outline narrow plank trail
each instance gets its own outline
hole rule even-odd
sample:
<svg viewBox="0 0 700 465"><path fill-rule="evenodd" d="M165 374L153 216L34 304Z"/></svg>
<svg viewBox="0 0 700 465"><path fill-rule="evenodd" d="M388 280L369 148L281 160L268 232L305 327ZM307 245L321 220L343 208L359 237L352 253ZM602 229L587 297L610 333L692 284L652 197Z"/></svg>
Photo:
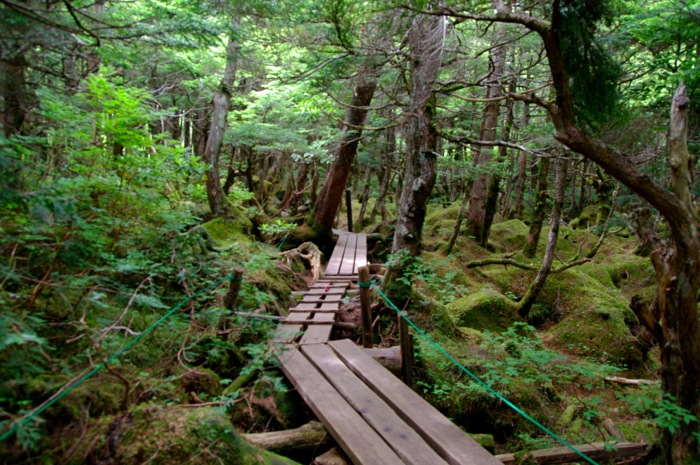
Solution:
<svg viewBox="0 0 700 465"><path fill-rule="evenodd" d="M327 266L325 276L311 286L275 334L274 342L282 346L279 357L282 369L292 384L354 464L477 465L503 465L499 461L395 376L350 340L331 341L331 332L345 292L353 281L357 281L359 268L367 264L366 234L339 233L339 238Z"/></svg>

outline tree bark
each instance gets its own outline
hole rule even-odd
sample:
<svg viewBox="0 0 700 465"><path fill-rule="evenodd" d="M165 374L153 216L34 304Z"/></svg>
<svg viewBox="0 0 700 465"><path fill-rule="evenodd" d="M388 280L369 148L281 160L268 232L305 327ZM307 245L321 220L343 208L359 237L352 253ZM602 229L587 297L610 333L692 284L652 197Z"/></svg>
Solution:
<svg viewBox="0 0 700 465"><path fill-rule="evenodd" d="M22 56L16 59L0 62L0 82L4 105L3 123L5 137L9 137L20 132L27 113L25 98L25 73L26 65Z"/></svg>
<svg viewBox="0 0 700 465"><path fill-rule="evenodd" d="M228 44L225 70L219 88L214 92L211 122L206 144L204 150L204 161L209 165L206 174L206 185L207 197L211 213L216 217L224 216L228 213L229 205L221 185L219 161L227 120L233 84L236 76L240 46L235 38L231 38Z"/></svg>
<svg viewBox="0 0 700 465"><path fill-rule="evenodd" d="M536 255L539 239L544 221L547 199L547 179L550 162L549 158L542 158L539 164L538 179L536 193L536 198L533 213L533 217L523 252L526 257L532 258Z"/></svg>
<svg viewBox="0 0 700 465"><path fill-rule="evenodd" d="M336 152L336 157L329 169L323 186L314 205L313 226L320 237L330 235L336 215L342 202L344 190L351 171L352 165L362 134L362 130L377 83L375 65L373 60L368 60L359 72L353 94L341 131L343 135Z"/></svg>
<svg viewBox="0 0 700 465"><path fill-rule="evenodd" d="M477 146L476 165L482 168L482 172L478 174L471 188L469 207L466 218L466 226L468 235L473 237L478 244L484 248L488 240L488 231L487 218L488 214L487 209L489 187L491 176L488 172L484 172L483 168L493 160L493 153L490 149L485 150ZM490 74L486 95L488 101L485 108L480 133L480 141L495 141L498 124L500 102L496 99L503 94L501 86L505 64L505 45L499 45L491 50L490 57L493 67ZM491 212L491 222L493 217Z"/></svg>
<svg viewBox="0 0 700 465"><path fill-rule="evenodd" d="M412 285L402 278L405 270L420 254L423 224L426 216L426 206L436 180L437 163L435 151L436 133L432 125L433 109L429 102L442 60L446 26L445 17L419 14L415 19L409 34L409 45L411 56L412 91L406 140L406 155L403 190L398 204L399 214L392 250L394 259L384 280L385 288L391 300L401 308L408 301Z"/></svg>
<svg viewBox="0 0 700 465"><path fill-rule="evenodd" d="M552 266L557 242L566 185L567 171L568 160L558 159L555 163L555 198L551 216L551 226L543 262L533 282L528 289L525 295L518 304L518 312L523 318L527 318L531 308L544 285Z"/></svg>

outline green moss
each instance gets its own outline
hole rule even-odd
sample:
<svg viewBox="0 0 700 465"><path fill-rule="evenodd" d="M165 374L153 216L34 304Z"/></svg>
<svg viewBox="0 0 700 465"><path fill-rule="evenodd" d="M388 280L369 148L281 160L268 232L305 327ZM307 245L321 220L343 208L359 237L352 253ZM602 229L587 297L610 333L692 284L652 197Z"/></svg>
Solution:
<svg viewBox="0 0 700 465"><path fill-rule="evenodd" d="M439 204L428 204L428 210L425 221L425 227L430 228L438 222L445 220L456 220L458 216L460 208L460 203L456 203L446 208L441 207Z"/></svg>
<svg viewBox="0 0 700 465"><path fill-rule="evenodd" d="M508 328L514 320L518 320L515 303L489 286L484 286L481 290L455 301L448 305L448 310L453 318L459 326L465 326L481 330L502 331Z"/></svg>
<svg viewBox="0 0 700 465"><path fill-rule="evenodd" d="M505 222L497 223L492 225L489 240L496 248L505 251L511 251L519 249L525 244L529 229L528 225L517 219L513 219Z"/></svg>
<svg viewBox="0 0 700 465"><path fill-rule="evenodd" d="M229 247L237 243L243 239L247 240L247 236L252 228L252 223L245 215L242 211L234 208L228 218L216 218L202 225L205 229L207 233L215 242L218 247L225 248Z"/></svg>
<svg viewBox="0 0 700 465"><path fill-rule="evenodd" d="M597 205L589 205L584 208L579 216L570 222L570 226L572 229L581 228L585 228L597 225L598 209Z"/></svg>
<svg viewBox="0 0 700 465"><path fill-rule="evenodd" d="M125 416L105 418L97 423L89 432L89 440L80 441L77 452L67 464L76 464L85 462L116 463L124 465L135 465L147 462L154 465L162 464L185 463L204 465L217 465L222 463L242 465L264 464L291 465L295 462L255 448L243 441L232 426L224 409L208 408L189 409L179 408L157 408L148 404L136 408ZM72 440L66 438L66 447Z"/></svg>

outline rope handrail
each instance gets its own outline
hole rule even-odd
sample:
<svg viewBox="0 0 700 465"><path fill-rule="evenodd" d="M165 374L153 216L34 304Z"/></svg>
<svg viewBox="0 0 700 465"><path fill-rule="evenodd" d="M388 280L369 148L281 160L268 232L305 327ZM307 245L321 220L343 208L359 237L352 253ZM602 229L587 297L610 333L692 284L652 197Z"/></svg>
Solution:
<svg viewBox="0 0 700 465"><path fill-rule="evenodd" d="M108 364L112 362L160 325L167 319L188 302L202 294L218 286L226 281L235 279L232 273L214 283L194 293L183 300L167 312L159 319L116 352L82 376L74 382L70 381L59 389L51 398L32 410L20 419L14 422L11 427L0 436L0 442L3 442L23 427L31 420L47 409L101 370Z"/></svg>
<svg viewBox="0 0 700 465"><path fill-rule="evenodd" d="M495 396L509 407L563 445L592 465L600 465L595 461L583 453L570 443L553 432L518 407L496 391L469 370L451 355L413 322L408 316L397 307L373 281L363 282L357 282L358 286L363 287L372 287L377 290L380 295L389 306L415 330L439 352L462 371L475 381L479 385Z"/></svg>

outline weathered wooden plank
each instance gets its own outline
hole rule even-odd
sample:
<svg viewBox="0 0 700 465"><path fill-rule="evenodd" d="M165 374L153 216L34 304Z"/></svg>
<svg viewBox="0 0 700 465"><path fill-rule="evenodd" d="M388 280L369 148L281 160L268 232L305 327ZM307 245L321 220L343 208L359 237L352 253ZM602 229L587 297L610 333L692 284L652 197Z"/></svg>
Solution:
<svg viewBox="0 0 700 465"><path fill-rule="evenodd" d="M323 288L313 288L303 292L301 295L343 295L345 292L345 288L334 287L327 290Z"/></svg>
<svg viewBox="0 0 700 465"><path fill-rule="evenodd" d="M290 311L312 311L316 309L319 304L315 303L308 303L304 302L306 303L300 303L295 306L290 308Z"/></svg>
<svg viewBox="0 0 700 465"><path fill-rule="evenodd" d="M354 266L353 270L353 274L359 274L359 268L367 265L367 239L365 233L357 234L357 241Z"/></svg>
<svg viewBox="0 0 700 465"><path fill-rule="evenodd" d="M313 311L311 312L330 313L335 313L339 311L339 308L337 304L321 304L322 306L325 305L329 305L332 307L330 308L314 308L310 310L308 309L304 309L298 310L297 308L293 308L289 309L290 313L302 312L306 312ZM313 305L318 305L316 304L310 304Z"/></svg>
<svg viewBox="0 0 700 465"><path fill-rule="evenodd" d="M338 303L342 301L342 295L328 295L326 296L306 296L299 302L304 303L329 303L333 302Z"/></svg>
<svg viewBox="0 0 700 465"><path fill-rule="evenodd" d="M335 313L324 313L318 312L313 315L312 321L314 324L325 323L333 323L338 315Z"/></svg>
<svg viewBox="0 0 700 465"><path fill-rule="evenodd" d="M334 282L328 283L320 282L316 282L310 286L310 289L315 289L320 288L322 289L327 287L335 289L336 288L340 288L344 289L348 287L348 283L344 282Z"/></svg>
<svg viewBox="0 0 700 465"><path fill-rule="evenodd" d="M643 443L631 443L625 442L616 444L616 450L605 450L605 443L599 442L590 444L579 445L573 446L589 457L594 460L600 460L619 459L637 456L646 451L647 445ZM567 447L560 447L550 449L540 450L529 452L538 464L559 464L583 461L580 456ZM519 463L515 458L515 454L502 454L494 457L504 464L511 465Z"/></svg>
<svg viewBox="0 0 700 465"><path fill-rule="evenodd" d="M340 307L341 303L342 302L325 302L320 304L320 306L315 310L318 311L338 311Z"/></svg>
<svg viewBox="0 0 700 465"><path fill-rule="evenodd" d="M332 324L326 324L322 325L310 325L304 333L299 342L300 345L315 344L322 344L328 342L330 338L332 332L333 326Z"/></svg>
<svg viewBox="0 0 700 465"><path fill-rule="evenodd" d="M413 428L451 465L500 465L500 462L416 393L373 359L366 354L350 340L342 340L329 343L343 361L362 379Z"/></svg>
<svg viewBox="0 0 700 465"><path fill-rule="evenodd" d="M357 275L350 275L346 276L329 276L322 278L315 282L320 283L326 283L331 282L329 283L347 282L349 283L353 281L356 281L357 277Z"/></svg>
<svg viewBox="0 0 700 465"><path fill-rule="evenodd" d="M370 428L362 418L298 350L294 350L280 356L281 367L302 397L327 428L355 465L373 464L380 465L399 465L404 463L376 432Z"/></svg>
<svg viewBox="0 0 700 465"><path fill-rule="evenodd" d="M302 323L306 320L310 319L312 314L309 312L295 312L290 314L281 322L287 324L298 324Z"/></svg>
<svg viewBox="0 0 700 465"><path fill-rule="evenodd" d="M349 236L347 234L343 234L339 236L330 259L326 267L325 275L328 276L338 275L345 251L347 240Z"/></svg>
<svg viewBox="0 0 700 465"><path fill-rule="evenodd" d="M357 234L348 234L345 236L339 236L342 237L347 237L344 254L339 268L338 275L347 275L358 274L353 272L354 268L355 256L357 240Z"/></svg>
<svg viewBox="0 0 700 465"><path fill-rule="evenodd" d="M338 357L335 352L326 345L314 345L301 347L302 352L330 382L355 410L359 412L368 424L375 429L407 464L437 465L446 463L439 455L374 392L345 365Z"/></svg>
<svg viewBox="0 0 700 465"><path fill-rule="evenodd" d="M293 325L279 325L273 337L272 338L272 342L277 343L293 343L300 335L303 329L303 325Z"/></svg>

